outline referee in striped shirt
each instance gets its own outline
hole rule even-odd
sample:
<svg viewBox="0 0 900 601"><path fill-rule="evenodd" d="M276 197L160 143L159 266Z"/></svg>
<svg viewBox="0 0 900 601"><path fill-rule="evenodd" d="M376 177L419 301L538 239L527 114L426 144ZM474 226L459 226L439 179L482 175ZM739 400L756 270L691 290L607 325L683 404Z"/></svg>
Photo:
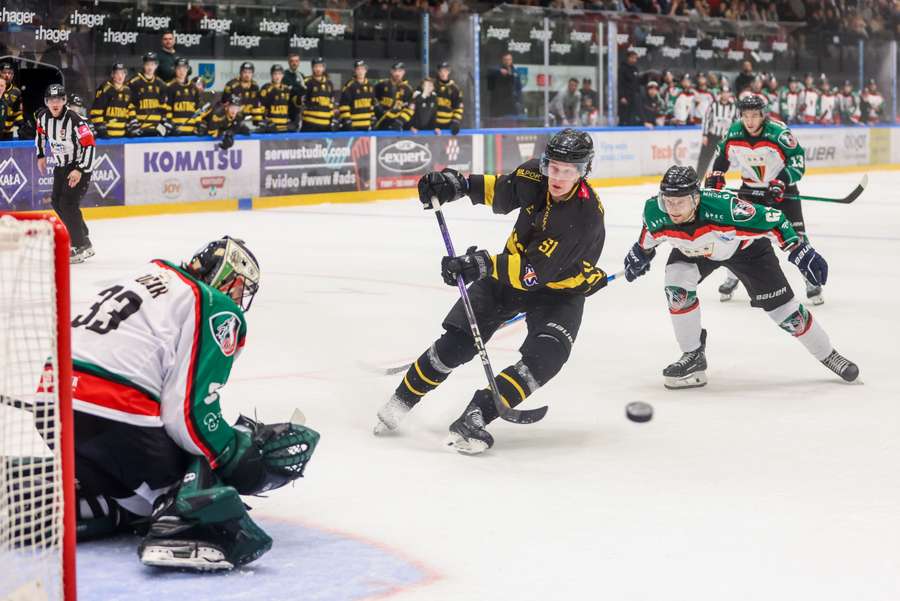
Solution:
<svg viewBox="0 0 900 601"><path fill-rule="evenodd" d="M722 138L726 135L733 122L739 118L737 107L733 95L727 85L723 85L716 101L710 104L702 120L702 128L703 136L701 149L698 162L697 172L702 177L705 173L715 153L717 147Z"/></svg>
<svg viewBox="0 0 900 601"><path fill-rule="evenodd" d="M51 201L52 207L68 229L71 242L70 263L80 263L94 254L80 206L81 201L88 187L96 156L96 147L93 133L85 119L67 107L67 95L64 87L59 84L52 84L46 89L44 97L46 108L40 109L36 116L36 139L37 166L41 174L45 174L47 170L45 150L48 144L55 163Z"/></svg>

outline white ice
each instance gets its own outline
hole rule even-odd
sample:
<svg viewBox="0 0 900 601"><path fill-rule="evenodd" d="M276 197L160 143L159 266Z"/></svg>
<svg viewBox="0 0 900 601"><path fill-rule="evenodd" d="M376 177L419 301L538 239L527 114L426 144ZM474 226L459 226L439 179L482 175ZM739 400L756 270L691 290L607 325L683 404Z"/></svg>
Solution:
<svg viewBox="0 0 900 601"><path fill-rule="evenodd" d="M250 312L248 345L222 395L228 417L254 412L264 421L286 421L297 406L323 438L302 482L250 502L261 522L275 524L276 548L237 579L202 578L191 587L193 598L215 600L224 581L231 599L357 599L369 594L430 601L591 599L664 601L834 600L896 601L900 596L900 430L898 326L900 219L897 172L875 172L863 197L852 205L804 204L811 241L831 266L825 305L811 309L840 351L860 365L862 385L843 384L739 293L731 303L718 302L719 272L700 287L704 325L708 330L709 386L691 391L666 391L660 370L680 355L671 330L662 285L665 251L647 276L633 283L618 281L589 299L573 354L559 375L527 402L528 407L550 404L548 417L533 426L494 422L495 449L471 458L441 448L448 426L485 380L478 360L460 369L411 413L397 437L373 438L376 409L389 397L400 378L373 375L365 366L389 367L412 360L440 334L440 321L458 295L438 277L443 245L434 219L413 200L244 212L179 215L89 222L98 256L73 270L75 301L85 303L106 279L154 257L180 259L223 233L245 238L263 265L261 290ZM81 546L82 599L113 598L96 587L113 573L138 579L122 599L159 599L162 584L181 591L177 578L138 569L131 545L109 554ZM598 189L606 209L607 237L600 265L615 272L639 232L641 204L654 185ZM499 252L513 221L461 200L444 211L458 251L474 244ZM335 554L326 545L302 542L307 531L335 531L413 567L395 580L384 563L356 561L359 553ZM499 333L488 347L496 371L515 361L525 328L521 322ZM840 195L854 187L861 174L808 176L801 187L806 194ZM395 585L363 591L327 588L356 569L361 578ZM625 419L624 404L638 400L654 404L654 421L637 425ZM805 300L800 274L785 261L784 268L798 296ZM293 561L277 553L280 536ZM293 534L283 523L303 523Z"/></svg>

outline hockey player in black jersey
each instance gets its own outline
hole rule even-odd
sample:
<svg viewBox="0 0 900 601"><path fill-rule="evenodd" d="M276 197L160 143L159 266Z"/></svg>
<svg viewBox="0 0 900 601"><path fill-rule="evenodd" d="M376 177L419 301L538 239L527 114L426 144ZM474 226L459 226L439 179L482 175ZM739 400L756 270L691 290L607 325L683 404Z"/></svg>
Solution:
<svg viewBox="0 0 900 601"><path fill-rule="evenodd" d="M125 83L127 72L123 63L116 63L112 66L110 79L102 84L97 90L89 113L91 123L99 137L119 138L125 136L127 123L136 121L136 111L132 98L131 88Z"/></svg>
<svg viewBox="0 0 900 601"><path fill-rule="evenodd" d="M438 77L434 87L437 100L437 109L435 121L436 129L450 129L453 136L457 135L460 129L464 110L461 90L454 81L450 79L450 68L448 62L441 62L438 67Z"/></svg>
<svg viewBox="0 0 900 601"><path fill-rule="evenodd" d="M413 96L413 90L405 78L405 66L401 61L392 65L390 78L379 82L374 86L376 120L375 129L382 130L393 130L402 131L410 122L414 111Z"/></svg>
<svg viewBox="0 0 900 601"><path fill-rule="evenodd" d="M496 382L504 402L514 408L557 374L569 357L580 326L585 298L607 285L607 275L596 266L605 240L604 208L586 181L594 153L590 135L568 128L552 136L541 158L529 160L508 175L463 175L452 169L426 174L419 182L419 198L426 209L432 208L433 199L442 204L468 196L474 204L485 204L499 215L518 210L516 222L502 253L496 255L471 247L464 255L442 259L441 270L445 283L456 287L458 275L470 284L469 293L482 338L487 341L503 322L524 311L529 334L520 348L521 360L499 372ZM406 413L449 376L453 369L471 360L476 354L474 340L461 302L457 302L443 321L444 334L414 362L388 402L379 410L375 434L396 430ZM484 427L498 417L490 389L477 390L461 416L450 427L449 446L462 453L477 454L491 447L494 440Z"/></svg>
<svg viewBox="0 0 900 601"><path fill-rule="evenodd" d="M253 77L255 71L253 63L249 62L243 62L240 67L239 76L227 82L223 90L223 97L234 95L239 95L242 101L242 112L250 117L253 123L257 125L262 121L263 111L260 101L260 89Z"/></svg>
<svg viewBox="0 0 900 601"><path fill-rule="evenodd" d="M131 99L135 107L136 115L136 123L127 129L129 136L157 136L165 134L164 122L166 114L167 84L155 75L158 62L156 52L146 52L142 58L143 68L142 72L134 76L128 83L131 90Z"/></svg>
<svg viewBox="0 0 900 601"><path fill-rule="evenodd" d="M202 78L189 79L190 66L188 60L182 57L177 57L174 62L175 77L167 86L167 120L172 123L174 128L171 135L186 136L196 135L198 125L204 122L210 109L209 104L204 104L202 93L203 89Z"/></svg>
<svg viewBox="0 0 900 601"><path fill-rule="evenodd" d="M339 108L341 124L341 129L345 131L367 131L372 129L375 113L375 100L374 89L371 83L367 78L367 66L364 60L356 60L354 64L354 78L345 85L342 91Z"/></svg>
<svg viewBox="0 0 900 601"><path fill-rule="evenodd" d="M302 111L302 130L308 132L319 132L332 131L335 108L334 99L334 87L327 73L325 61L321 56L311 60L312 70L312 75L306 78L303 84Z"/></svg>
<svg viewBox="0 0 900 601"><path fill-rule="evenodd" d="M297 130L297 124L290 121L291 88L283 83L284 69L281 65L275 64L270 69L271 81L263 86L260 92L260 101L262 112L262 118L259 129L260 133L277 133Z"/></svg>

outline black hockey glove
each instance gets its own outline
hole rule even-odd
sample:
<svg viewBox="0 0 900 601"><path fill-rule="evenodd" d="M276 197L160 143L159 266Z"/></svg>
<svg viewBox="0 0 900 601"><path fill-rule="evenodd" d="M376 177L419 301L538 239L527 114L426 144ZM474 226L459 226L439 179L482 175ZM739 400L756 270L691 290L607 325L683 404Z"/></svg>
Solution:
<svg viewBox="0 0 900 601"><path fill-rule="evenodd" d="M135 119L131 119L126 125L126 135L130 137L139 137L141 128L140 123Z"/></svg>
<svg viewBox="0 0 900 601"><path fill-rule="evenodd" d="M353 128L352 120L350 119L342 119L341 122L341 130L344 131L351 131Z"/></svg>
<svg viewBox="0 0 900 601"><path fill-rule="evenodd" d="M706 179L704 183L704 187L713 189L720 190L724 188L726 182L724 173L720 171L713 171Z"/></svg>
<svg viewBox="0 0 900 601"><path fill-rule="evenodd" d="M649 271L651 262L654 257L656 252L655 248L648 250L644 250L639 243L635 243L625 258L624 263L626 280L630 282L643 275Z"/></svg>
<svg viewBox="0 0 900 601"><path fill-rule="evenodd" d="M828 273L828 265L824 258L816 252L814 248L807 242L803 242L794 248L790 253L788 258L790 262L797 266L807 281L816 286L826 285Z"/></svg>
<svg viewBox="0 0 900 601"><path fill-rule="evenodd" d="M95 133L97 138L108 138L108 128L106 124L102 123L94 124Z"/></svg>
<svg viewBox="0 0 900 601"><path fill-rule="evenodd" d="M36 129L35 124L31 121L25 121L19 126L18 131L18 135L19 139L33 139L36 134Z"/></svg>
<svg viewBox="0 0 900 601"><path fill-rule="evenodd" d="M456 135L458 135L461 127L459 121L453 120L450 125L451 134L455 136Z"/></svg>
<svg viewBox="0 0 900 601"><path fill-rule="evenodd" d="M458 171L447 168L440 172L431 172L420 178L418 185L419 199L425 209L433 209L433 198L436 198L440 205L456 200L469 194L469 187L468 180Z"/></svg>
<svg viewBox="0 0 900 601"><path fill-rule="evenodd" d="M217 145L218 148L222 150L228 150L233 146L235 142L234 135L235 135L233 131L229 129L224 132L222 136L221 140Z"/></svg>
<svg viewBox="0 0 900 601"><path fill-rule="evenodd" d="M491 255L485 250L477 250L474 245L467 250L466 254L454 257L443 257L441 263L441 274L445 283L451 286L457 286L457 276L462 275L465 285L488 276L492 269Z"/></svg>

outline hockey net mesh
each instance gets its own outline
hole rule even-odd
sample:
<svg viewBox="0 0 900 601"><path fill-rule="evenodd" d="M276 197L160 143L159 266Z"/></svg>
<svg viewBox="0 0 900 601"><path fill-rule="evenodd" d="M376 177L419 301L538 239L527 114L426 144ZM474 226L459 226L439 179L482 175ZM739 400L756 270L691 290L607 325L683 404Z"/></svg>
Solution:
<svg viewBox="0 0 900 601"><path fill-rule="evenodd" d="M0 215L0 599L63 599L63 483L57 389L51 375L58 373L56 288L54 266L54 231L52 223L43 219L20 220Z"/></svg>

